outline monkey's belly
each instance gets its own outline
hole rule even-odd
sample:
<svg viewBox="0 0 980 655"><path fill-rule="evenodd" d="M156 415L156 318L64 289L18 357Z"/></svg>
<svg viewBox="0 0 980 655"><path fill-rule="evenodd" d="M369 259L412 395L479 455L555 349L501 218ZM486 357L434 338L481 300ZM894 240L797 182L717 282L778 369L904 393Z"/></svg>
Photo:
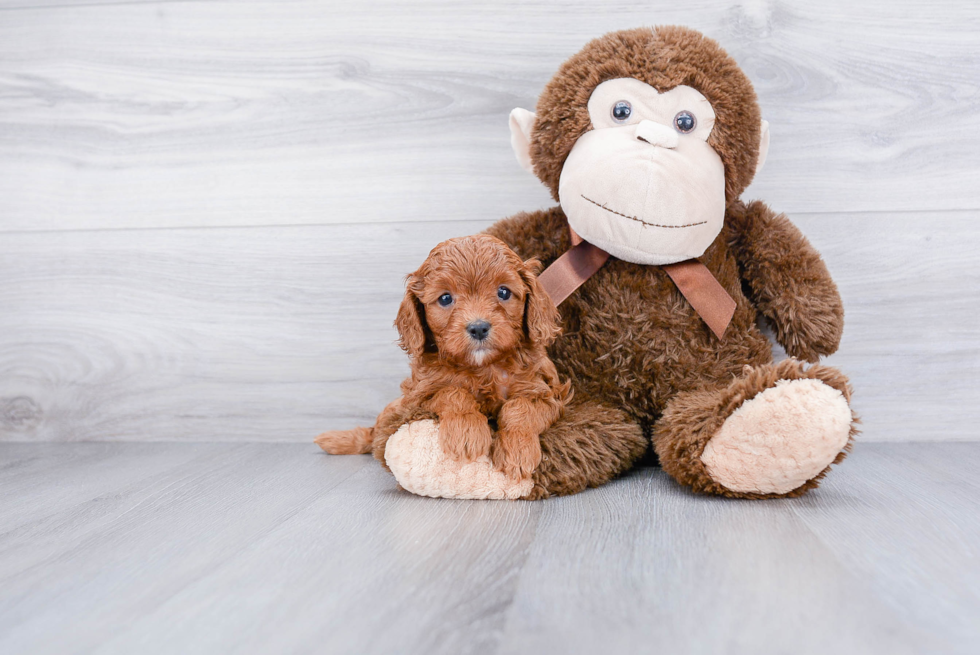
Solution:
<svg viewBox="0 0 980 655"><path fill-rule="evenodd" d="M720 342L693 312L663 310L657 313L653 306L634 307L630 312L600 304L581 312L569 312L567 323L572 324L553 346L550 353L562 378L571 379L576 397L600 402L625 410L643 422L651 422L660 416L666 403L678 392L727 382L747 364L754 365L772 362L771 344L755 325L730 325L724 339Z"/></svg>

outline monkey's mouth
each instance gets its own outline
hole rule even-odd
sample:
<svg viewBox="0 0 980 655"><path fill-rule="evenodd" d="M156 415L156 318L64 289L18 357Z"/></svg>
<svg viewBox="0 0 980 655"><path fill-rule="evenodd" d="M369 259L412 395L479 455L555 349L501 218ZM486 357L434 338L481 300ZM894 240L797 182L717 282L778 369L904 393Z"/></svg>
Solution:
<svg viewBox="0 0 980 655"><path fill-rule="evenodd" d="M601 204L581 194L583 199L610 213L641 223L645 227L650 227L674 229L687 228L705 224L709 221L704 221L681 225L668 225L652 223L645 221L638 217L628 215L609 208L604 204Z"/></svg>

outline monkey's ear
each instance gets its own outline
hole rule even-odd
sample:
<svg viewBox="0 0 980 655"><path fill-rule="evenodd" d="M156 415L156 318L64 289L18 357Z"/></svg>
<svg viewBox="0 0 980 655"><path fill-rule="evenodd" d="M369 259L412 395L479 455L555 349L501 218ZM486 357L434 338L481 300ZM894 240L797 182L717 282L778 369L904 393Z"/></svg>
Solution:
<svg viewBox="0 0 980 655"><path fill-rule="evenodd" d="M530 147L531 133L536 115L532 112L521 108L515 108L510 112L509 122L512 148L522 168L533 174L533 167L530 155Z"/></svg>
<svg viewBox="0 0 980 655"><path fill-rule="evenodd" d="M541 270L541 264L537 259L525 261L523 268L520 273L526 288L524 315L524 330L528 339L532 344L546 346L550 345L560 332L558 311L554 303L537 280L537 272Z"/></svg>
<svg viewBox="0 0 980 655"><path fill-rule="evenodd" d="M424 308L413 290L415 280L414 276L409 276L405 295L399 308L394 324L399 333L399 345L413 358L421 356L425 350L428 339L427 328L424 317Z"/></svg>
<svg viewBox="0 0 980 655"><path fill-rule="evenodd" d="M761 124L760 143L756 169L753 176L757 176L761 171L766 161L770 143L770 133L768 121L762 119Z"/></svg>

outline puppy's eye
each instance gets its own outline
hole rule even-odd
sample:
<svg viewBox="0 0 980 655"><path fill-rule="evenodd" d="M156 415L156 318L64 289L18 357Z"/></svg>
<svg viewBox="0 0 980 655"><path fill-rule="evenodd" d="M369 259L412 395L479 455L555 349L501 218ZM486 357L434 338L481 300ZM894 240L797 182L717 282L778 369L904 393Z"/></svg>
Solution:
<svg viewBox="0 0 980 655"><path fill-rule="evenodd" d="M452 295L448 293L444 293L439 297L437 301L440 306L446 307L452 304L453 300Z"/></svg>
<svg viewBox="0 0 980 655"><path fill-rule="evenodd" d="M509 300L511 298L512 294L511 290L505 286L499 286L497 293L498 298L503 301Z"/></svg>
<svg viewBox="0 0 980 655"><path fill-rule="evenodd" d="M627 101L622 100L618 101L612 106L611 111L612 118L617 122L622 123L628 120L631 115L631 104Z"/></svg>
<svg viewBox="0 0 980 655"><path fill-rule="evenodd" d="M674 121L675 129L682 133L689 133L695 129L697 122L693 114L685 110L680 112L675 116Z"/></svg>

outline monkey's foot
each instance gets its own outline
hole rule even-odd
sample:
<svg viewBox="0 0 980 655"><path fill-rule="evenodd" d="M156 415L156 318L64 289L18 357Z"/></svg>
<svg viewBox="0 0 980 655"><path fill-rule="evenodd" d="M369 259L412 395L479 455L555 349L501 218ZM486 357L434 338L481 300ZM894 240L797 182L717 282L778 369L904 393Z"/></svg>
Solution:
<svg viewBox="0 0 980 655"><path fill-rule="evenodd" d="M677 480L698 492L745 498L797 496L816 486L832 464L844 459L851 438L856 432L856 420L849 405L850 390L845 377L834 369L822 366L804 367L800 361L787 360L778 364L746 369L745 373L726 387L680 394L670 402L655 429L655 446L664 469Z"/></svg>
<svg viewBox="0 0 980 655"><path fill-rule="evenodd" d="M531 479L520 480L507 477L494 467L489 457L484 455L473 461L464 463L453 459L444 453L440 445L438 423L432 420L422 420L408 423L402 426L388 439L384 454L385 462L401 486L408 491L421 496L464 499L519 499L529 494L533 486Z"/></svg>
<svg viewBox="0 0 980 655"><path fill-rule="evenodd" d="M732 491L772 494L784 494L797 488L816 476L831 464L848 442L851 420L851 409L842 394L818 379L781 380L744 403L723 423L719 431L706 445L701 457L709 475L716 481Z"/></svg>

